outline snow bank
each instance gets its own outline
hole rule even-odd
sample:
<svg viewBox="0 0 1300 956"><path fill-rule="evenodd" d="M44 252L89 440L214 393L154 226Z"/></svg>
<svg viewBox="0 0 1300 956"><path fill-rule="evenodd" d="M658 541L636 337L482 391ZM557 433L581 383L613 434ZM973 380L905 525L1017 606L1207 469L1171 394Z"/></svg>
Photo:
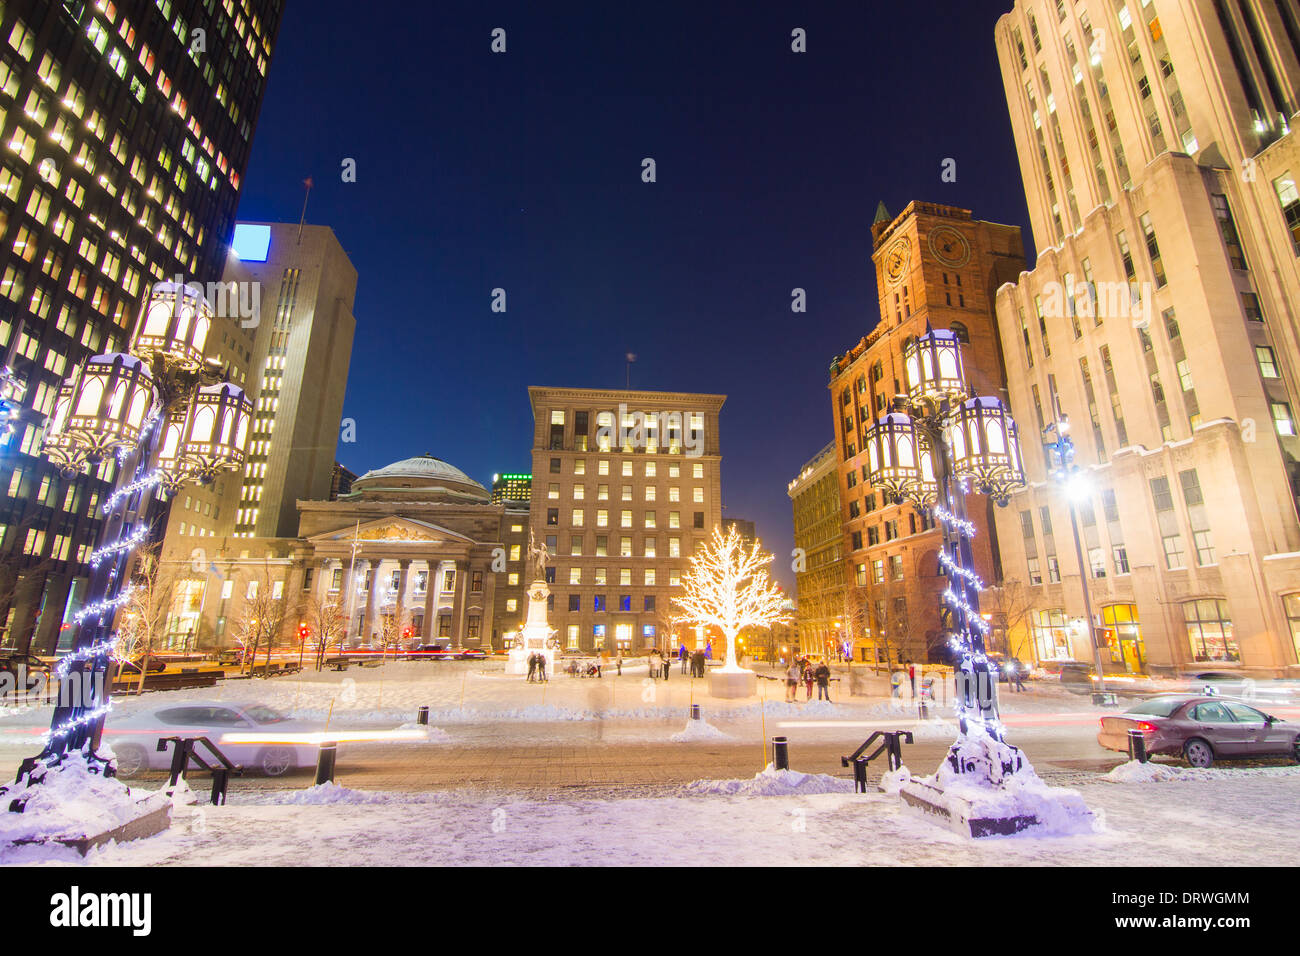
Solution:
<svg viewBox="0 0 1300 956"><path fill-rule="evenodd" d="M704 740L732 739L730 735L723 732L702 719L698 720L688 720L684 730L670 736L670 740L674 742L688 742Z"/></svg>
<svg viewBox="0 0 1300 956"><path fill-rule="evenodd" d="M431 743L445 743L450 742L452 738L446 731L441 728L423 724L416 722L409 722L399 726L397 729L405 731L415 730L424 732L426 740Z"/></svg>
<svg viewBox="0 0 1300 956"><path fill-rule="evenodd" d="M788 770L777 770L770 764L751 780L698 780L685 785L685 791L692 794L738 796L785 796L853 792L853 781L822 774L806 774Z"/></svg>
<svg viewBox="0 0 1300 956"><path fill-rule="evenodd" d="M1116 767L1108 773L1098 777L1100 781L1129 784L1205 781L1215 781L1244 776L1287 777L1300 775L1300 767L1291 766L1285 767L1185 768L1150 762L1144 764L1137 761L1129 761Z"/></svg>

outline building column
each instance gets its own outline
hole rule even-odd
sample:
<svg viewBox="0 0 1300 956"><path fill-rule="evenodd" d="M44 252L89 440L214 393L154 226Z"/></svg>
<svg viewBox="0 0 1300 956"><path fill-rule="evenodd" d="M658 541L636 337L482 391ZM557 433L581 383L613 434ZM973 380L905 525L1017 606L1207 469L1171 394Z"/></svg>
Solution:
<svg viewBox="0 0 1300 956"><path fill-rule="evenodd" d="M484 568L483 603L483 610L480 627L481 644L496 650L496 643L494 639L495 613L495 598L496 574Z"/></svg>
<svg viewBox="0 0 1300 956"><path fill-rule="evenodd" d="M398 633L394 636L400 640L402 636L401 632L409 625L409 619L405 619L406 605L406 597L409 579L410 559L398 559L399 579L397 591L394 601L394 619L398 627ZM404 618L408 623L403 624Z"/></svg>
<svg viewBox="0 0 1300 956"><path fill-rule="evenodd" d="M366 573L369 572L370 579L369 586L366 590L365 602L359 628L359 632L363 642L370 642L376 590L378 590L379 576L379 570L382 563L380 560L366 561L366 568L357 568L360 575L359 584L365 581Z"/></svg>
<svg viewBox="0 0 1300 956"><path fill-rule="evenodd" d="M452 634L453 646L458 648L463 647L466 625L465 618L469 578L468 561L459 558L455 562L455 589L454 593Z"/></svg>
<svg viewBox="0 0 1300 956"><path fill-rule="evenodd" d="M426 643L432 643L436 638L436 616L437 592L438 584L437 580L438 562L432 558L427 561L429 568L426 589L423 629Z"/></svg>

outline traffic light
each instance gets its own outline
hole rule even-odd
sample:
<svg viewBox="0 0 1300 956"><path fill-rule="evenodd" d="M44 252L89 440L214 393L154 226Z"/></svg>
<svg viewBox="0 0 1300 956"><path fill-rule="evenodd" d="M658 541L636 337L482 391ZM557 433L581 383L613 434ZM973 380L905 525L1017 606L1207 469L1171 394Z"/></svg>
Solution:
<svg viewBox="0 0 1300 956"><path fill-rule="evenodd" d="M403 638L408 640L411 636L411 629L409 626L403 629Z"/></svg>
<svg viewBox="0 0 1300 956"><path fill-rule="evenodd" d="M306 641L310 636L310 627L305 623L300 623L298 630L300 641Z"/></svg>

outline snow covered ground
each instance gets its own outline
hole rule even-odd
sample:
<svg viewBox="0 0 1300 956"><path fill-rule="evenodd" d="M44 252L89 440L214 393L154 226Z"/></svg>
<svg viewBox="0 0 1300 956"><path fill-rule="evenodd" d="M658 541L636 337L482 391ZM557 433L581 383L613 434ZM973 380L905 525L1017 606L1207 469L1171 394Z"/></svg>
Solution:
<svg viewBox="0 0 1300 956"><path fill-rule="evenodd" d="M232 792L229 806L181 808L171 830L150 839L94 850L84 863L91 866L248 865L696 865L1018 865L1125 866L1129 865L1292 866L1300 847L1294 816L1300 801L1300 767L1252 771L1202 771L1173 783L1123 783L1101 780L1076 788L1102 822L1100 832L1062 837L1022 835L973 841L942 828L885 793L854 794L845 779L820 775L766 773L748 781L700 781L663 796L610 799L523 800L503 795L462 791L427 793L362 793L331 785L305 790ZM5 863L83 864L72 853L25 847L0 858Z"/></svg>

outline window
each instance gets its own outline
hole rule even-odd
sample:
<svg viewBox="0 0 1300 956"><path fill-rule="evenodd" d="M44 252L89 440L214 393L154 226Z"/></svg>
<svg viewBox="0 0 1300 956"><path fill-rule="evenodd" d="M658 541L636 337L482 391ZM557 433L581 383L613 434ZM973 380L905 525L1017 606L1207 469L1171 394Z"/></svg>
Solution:
<svg viewBox="0 0 1300 956"><path fill-rule="evenodd" d="M1277 434L1281 436L1295 436L1296 432L1289 404L1284 402L1271 402L1272 416Z"/></svg>
<svg viewBox="0 0 1300 956"><path fill-rule="evenodd" d="M902 581L904 577L904 569L902 555L892 555L889 559L891 579L894 581Z"/></svg>
<svg viewBox="0 0 1300 956"><path fill-rule="evenodd" d="M1029 583L1031 585L1040 585L1043 583L1039 559L1036 557L1030 557L1027 559Z"/></svg>
<svg viewBox="0 0 1300 956"><path fill-rule="evenodd" d="M1265 346L1256 346L1255 350L1258 366L1262 377L1267 378L1278 378L1279 374L1277 369L1274 352L1272 348Z"/></svg>
<svg viewBox="0 0 1300 956"><path fill-rule="evenodd" d="M1165 535L1162 540L1167 569L1172 570L1185 568L1183 545L1179 534Z"/></svg>
<svg viewBox="0 0 1300 956"><path fill-rule="evenodd" d="M1235 640L1231 618L1226 601L1221 599L1203 599L1183 603L1183 611L1191 653L1195 662L1219 661L1224 662L1235 662L1240 660L1240 652Z"/></svg>
<svg viewBox="0 0 1300 956"><path fill-rule="evenodd" d="M704 522L704 512L694 512L693 519L693 527L697 529L702 529L705 527Z"/></svg>
<svg viewBox="0 0 1300 956"><path fill-rule="evenodd" d="M1282 209L1287 226L1291 234L1295 252L1300 256L1300 195L1291 176L1288 172L1274 181L1274 187Z"/></svg>
<svg viewBox="0 0 1300 956"><path fill-rule="evenodd" d="M570 594L568 600L568 610L572 612L580 611L580 595L574 594Z"/></svg>
<svg viewBox="0 0 1300 956"><path fill-rule="evenodd" d="M1149 214L1143 214L1140 218L1140 224L1143 230L1149 257L1155 278L1157 288L1163 287L1167 281L1158 244Z"/></svg>

